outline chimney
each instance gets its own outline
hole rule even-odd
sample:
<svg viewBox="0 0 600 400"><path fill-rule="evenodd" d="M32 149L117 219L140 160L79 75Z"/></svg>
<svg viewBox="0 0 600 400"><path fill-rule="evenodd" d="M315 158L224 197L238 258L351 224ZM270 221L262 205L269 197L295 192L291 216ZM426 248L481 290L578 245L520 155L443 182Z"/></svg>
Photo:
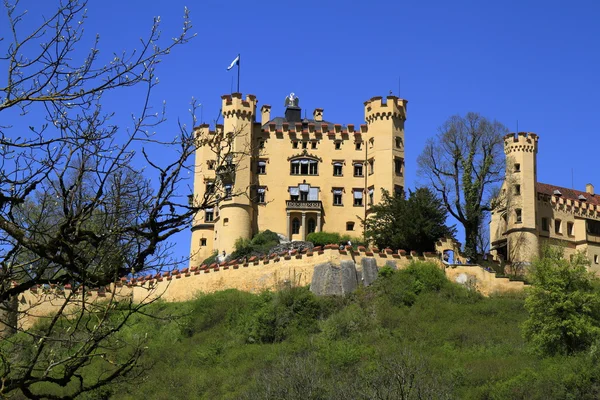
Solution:
<svg viewBox="0 0 600 400"><path fill-rule="evenodd" d="M315 122L322 122L323 120L323 112L324 110L320 108L318 108L313 111L313 118Z"/></svg>
<svg viewBox="0 0 600 400"><path fill-rule="evenodd" d="M270 116L271 106L269 105L263 105L261 108L261 122L263 125L270 121Z"/></svg>
<svg viewBox="0 0 600 400"><path fill-rule="evenodd" d="M591 183L587 183L589 184L586 184L586 193L591 194L589 195L594 195L594 187Z"/></svg>

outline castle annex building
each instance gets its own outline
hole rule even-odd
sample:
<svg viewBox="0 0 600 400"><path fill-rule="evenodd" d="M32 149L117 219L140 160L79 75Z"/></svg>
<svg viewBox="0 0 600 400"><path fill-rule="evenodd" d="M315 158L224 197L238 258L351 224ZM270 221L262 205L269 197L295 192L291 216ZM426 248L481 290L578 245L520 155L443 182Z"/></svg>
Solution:
<svg viewBox="0 0 600 400"><path fill-rule="evenodd" d="M504 149L506 157L506 177L501 190L500 200L493 211L490 226L491 246L493 254L509 261L529 263L539 255L539 250L543 245L562 246L567 256L579 251L585 253L591 262L591 267L596 273L600 272L600 197L594 193L594 187L588 183L585 192L543 183L537 182L537 167L538 135L521 132L516 135L512 134L506 136L504 140Z"/></svg>
<svg viewBox="0 0 600 400"><path fill-rule="evenodd" d="M238 238L250 238L258 232L268 229L294 240L304 240L309 233L323 231L336 232L358 236L362 234L359 218L364 218L372 205L380 200L382 187L392 193L402 193L404 189L404 129L407 101L394 96L375 97L364 103L364 126L344 125L325 120L323 109L314 109L311 119L303 118L298 98L292 94L285 99L285 116L272 117L270 105L263 105L258 116L256 96L234 93L222 96L223 123L212 130L205 124L195 129L200 138L223 137L231 140L216 151L215 146L199 145L196 154L194 185L194 199L204 199L216 192L214 206L198 213L192 225L191 264L196 265L217 250L231 253Z"/></svg>

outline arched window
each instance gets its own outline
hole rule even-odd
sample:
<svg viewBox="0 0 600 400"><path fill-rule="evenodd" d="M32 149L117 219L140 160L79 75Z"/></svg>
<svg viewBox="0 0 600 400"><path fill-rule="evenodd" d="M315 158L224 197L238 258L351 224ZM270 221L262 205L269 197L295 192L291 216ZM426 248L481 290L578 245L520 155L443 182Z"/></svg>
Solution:
<svg viewBox="0 0 600 400"><path fill-rule="evenodd" d="M315 232L316 228L316 222L314 218L309 218L307 222L307 233L311 233Z"/></svg>
<svg viewBox="0 0 600 400"><path fill-rule="evenodd" d="M294 218L292 221L292 234L299 234L300 232L300 222L298 218Z"/></svg>

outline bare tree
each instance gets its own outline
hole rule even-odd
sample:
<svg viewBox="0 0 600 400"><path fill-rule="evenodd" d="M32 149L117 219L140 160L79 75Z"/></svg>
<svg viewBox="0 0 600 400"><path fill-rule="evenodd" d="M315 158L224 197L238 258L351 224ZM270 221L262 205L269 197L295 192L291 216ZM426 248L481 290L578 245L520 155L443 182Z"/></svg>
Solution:
<svg viewBox="0 0 600 400"><path fill-rule="evenodd" d="M446 208L465 228L465 254L473 259L477 259L477 239L481 221L485 213L491 210L490 203L494 186L503 180L504 174L503 137L508 131L506 127L497 121L491 121L471 111L464 116L452 116L439 128L439 132L434 138L430 138L418 159L419 175L425 178L431 187L440 194Z"/></svg>
<svg viewBox="0 0 600 400"><path fill-rule="evenodd" d="M214 205L220 195L218 190L200 199L186 196L190 190L184 181L192 169L191 158L198 146L209 146L219 154L217 167L231 168L231 160L241 156L232 151L233 134L201 135L194 129L196 104L192 101L190 126L180 122L177 135L167 140L158 140L153 132L165 119L164 108L153 110L151 93L158 83L156 65L176 47L186 43L193 37L187 8L184 13L183 28L173 39L162 40L157 17L137 50L111 55L107 61L100 55L98 35L88 44L83 30L86 14L86 1L58 0L56 10L33 29L25 31L23 23L28 14L19 3L6 0L4 4L9 35L0 39L0 68L5 71L0 80L0 134L0 334L5 336L0 342L0 397L18 392L29 398L71 398L135 373L136 365L145 345L145 338L125 335L121 330L133 316L140 313L150 300L135 303L119 294L117 282L123 277L155 273L170 263L168 239L187 228L197 211ZM127 129L113 124L114 114L107 106L106 95L136 86L136 93L142 93L137 114L133 115ZM21 304L32 290L51 291L55 312L39 324L27 330L21 323L39 304ZM103 302L93 301L87 291L96 287L106 296ZM152 148L160 148L165 160L160 163L151 157ZM90 49L82 58L82 49Z"/></svg>

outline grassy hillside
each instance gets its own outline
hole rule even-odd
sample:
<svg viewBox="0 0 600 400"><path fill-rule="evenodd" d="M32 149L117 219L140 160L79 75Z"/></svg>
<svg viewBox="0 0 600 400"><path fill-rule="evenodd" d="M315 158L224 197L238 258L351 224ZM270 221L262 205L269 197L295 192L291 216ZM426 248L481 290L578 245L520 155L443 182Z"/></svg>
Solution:
<svg viewBox="0 0 600 400"><path fill-rule="evenodd" d="M449 282L435 266L415 263L408 270L397 272L385 270L376 284L347 298L316 298L305 288L285 288L275 293L250 294L233 290L199 296L196 300L184 303L156 303L147 311L156 318L139 316L121 333L124 342L146 337L148 347L136 376L129 381L116 384L83 398L148 399L434 399L442 398L477 399L592 399L600 397L600 370L597 350L571 357L537 358L529 352L520 332L520 325L526 317L523 296L484 298Z"/></svg>

